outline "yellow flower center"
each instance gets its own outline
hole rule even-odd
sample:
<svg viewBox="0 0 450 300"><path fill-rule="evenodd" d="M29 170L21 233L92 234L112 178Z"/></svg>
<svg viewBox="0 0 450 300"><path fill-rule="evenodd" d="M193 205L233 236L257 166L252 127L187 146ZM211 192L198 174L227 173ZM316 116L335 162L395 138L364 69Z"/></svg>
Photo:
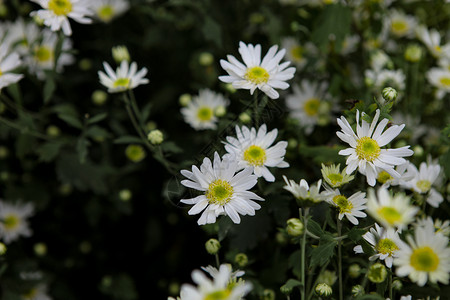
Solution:
<svg viewBox="0 0 450 300"><path fill-rule="evenodd" d="M72 4L70 0L50 0L48 3L48 8L52 11L58 16L67 15L72 11Z"/></svg>
<svg viewBox="0 0 450 300"><path fill-rule="evenodd" d="M204 299L205 300L226 300L230 296L231 292L230 290L226 289L222 290L218 290L208 294Z"/></svg>
<svg viewBox="0 0 450 300"><path fill-rule="evenodd" d="M200 121L205 122L210 121L213 116L213 111L211 108L206 106L203 106L199 108L197 112L197 116Z"/></svg>
<svg viewBox="0 0 450 300"><path fill-rule="evenodd" d="M437 46L434 46L434 50L438 52L439 53L442 51L441 47L439 45L435 45Z"/></svg>
<svg viewBox="0 0 450 300"><path fill-rule="evenodd" d="M244 155L244 160L246 160L250 165L255 166L262 166L266 160L266 153L264 149L258 146L254 145L252 145L245 150Z"/></svg>
<svg viewBox="0 0 450 300"><path fill-rule="evenodd" d="M424 247L418 248L414 250L410 258L410 263L412 267L419 271L431 272L436 270L438 266L440 261L438 256L430 247L426 246Z"/></svg>
<svg viewBox="0 0 450 300"><path fill-rule="evenodd" d="M310 98L312 99L308 99L304 104L304 109L305 113L309 116L315 116L319 113L318 112L320 105L320 100L316 98Z"/></svg>
<svg viewBox="0 0 450 300"><path fill-rule="evenodd" d="M409 26L408 23L402 20L392 21L391 28L392 32L399 35L404 34L409 30Z"/></svg>
<svg viewBox="0 0 450 300"><path fill-rule="evenodd" d="M50 48L45 46L40 46L35 52L35 57L37 61L42 62L46 62L52 59L53 59L53 52Z"/></svg>
<svg viewBox="0 0 450 300"><path fill-rule="evenodd" d="M393 180L393 178L389 173L385 171L381 171L378 175L377 180L381 183L383 184L392 180Z"/></svg>
<svg viewBox="0 0 450 300"><path fill-rule="evenodd" d="M350 213L352 208L353 208L353 204L349 201L348 200L345 196L341 195L337 195L333 197L333 201L340 210L340 213Z"/></svg>
<svg viewBox="0 0 450 300"><path fill-rule="evenodd" d="M392 255L394 251L399 250L398 246L390 239L386 238L378 241L376 248L379 253Z"/></svg>
<svg viewBox="0 0 450 300"><path fill-rule="evenodd" d="M208 189L205 194L210 204L214 204L223 205L229 202L230 201L234 191L233 187L226 181L219 179L218 179L209 184L209 185ZM216 299L216 298L207 298L210 299ZM218 298L217 299L221 299L222 298Z"/></svg>
<svg viewBox="0 0 450 300"><path fill-rule="evenodd" d="M97 12L98 17L103 21L106 22L110 21L113 17L115 13L114 8L110 5L104 5L99 8Z"/></svg>
<svg viewBox="0 0 450 300"><path fill-rule="evenodd" d="M3 221L5 229L8 230L14 230L20 224L20 220L18 216L14 215L8 215Z"/></svg>
<svg viewBox="0 0 450 300"><path fill-rule="evenodd" d="M447 87L450 87L450 77L443 77L441 78L440 78L439 82L443 85Z"/></svg>
<svg viewBox="0 0 450 300"><path fill-rule="evenodd" d="M0 68L0 77L1 77L3 73L2 72Z"/></svg>
<svg viewBox="0 0 450 300"><path fill-rule="evenodd" d="M357 155L360 160L364 159L370 162L372 162L377 158L379 157L380 153L380 148L377 142L371 138L367 137L363 137L358 140L357 145L355 150Z"/></svg>
<svg viewBox="0 0 450 300"><path fill-rule="evenodd" d="M423 193L425 193L429 191L431 187L431 182L428 180L419 180L416 184L417 188Z"/></svg>
<svg viewBox="0 0 450 300"><path fill-rule="evenodd" d="M248 68L246 73L245 75L245 79L255 84L257 84L266 83L269 79L269 73L263 68L258 66L254 66L256 67Z"/></svg>
<svg viewBox="0 0 450 300"><path fill-rule="evenodd" d="M333 186L334 186L342 182L343 178L343 176L339 173L332 173L327 176L327 177Z"/></svg>
<svg viewBox="0 0 450 300"><path fill-rule="evenodd" d="M381 217L383 219L391 225L395 224L396 223L402 219L402 216L400 212L396 209L392 207L388 207L386 206L378 209L377 212Z"/></svg>
<svg viewBox="0 0 450 300"><path fill-rule="evenodd" d="M128 78L120 78L116 79L116 80L113 85L115 88L119 87L127 89L128 88L129 88L130 83L130 79Z"/></svg>
<svg viewBox="0 0 450 300"><path fill-rule="evenodd" d="M304 52L303 48L299 45L294 47L290 50L292 57L299 61L303 58L303 52Z"/></svg>

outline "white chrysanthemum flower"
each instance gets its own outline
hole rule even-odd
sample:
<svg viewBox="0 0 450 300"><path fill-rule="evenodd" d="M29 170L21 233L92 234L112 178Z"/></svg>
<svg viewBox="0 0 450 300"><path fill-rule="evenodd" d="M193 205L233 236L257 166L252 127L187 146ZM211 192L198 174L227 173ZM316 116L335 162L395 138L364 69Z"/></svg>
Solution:
<svg viewBox="0 0 450 300"><path fill-rule="evenodd" d="M227 56L228 61L221 59L220 63L222 67L229 75L223 76L219 76L220 80L227 83L232 83L233 87L237 89L248 89L252 95L257 88L266 94L272 99L279 99L279 93L274 89L286 89L290 86L285 81L293 78L295 71L294 67L287 68L291 62L286 62L279 64L285 54L285 49L278 51L278 45L272 46L261 62L261 45L257 44L256 46L240 42L239 47L239 52L245 64L240 63L232 54Z"/></svg>
<svg viewBox="0 0 450 300"><path fill-rule="evenodd" d="M208 89L204 89L199 91L199 95L194 97L193 97L192 101L188 103L186 107L182 108L181 111L185 121L192 126L195 130L212 129L216 129L217 125L218 119L215 114L216 110L220 108L226 108L229 104L229 100L225 98L222 94L216 93Z"/></svg>
<svg viewBox="0 0 450 300"><path fill-rule="evenodd" d="M247 168L236 174L238 170L238 162L232 157L225 157L221 160L218 153L215 151L213 164L209 158L204 158L203 162L199 170L196 166L192 166L192 172L187 170L182 170L181 174L189 179L181 181L181 185L201 191L203 194L194 198L181 200L182 203L194 205L187 214L194 215L204 211L198 221L198 225L202 225L216 222L216 218L221 215L228 215L234 223L239 224L241 220L239 214L244 215L255 215L255 211L262 207L252 200L264 201L264 199L249 191L247 191L257 184L257 176L252 175L252 168Z"/></svg>
<svg viewBox="0 0 450 300"><path fill-rule="evenodd" d="M322 166L321 172L323 177L325 181L329 186L333 188L337 188L347 183L348 183L354 179L354 175L350 175L346 173L346 168L343 169L341 173L340 168L340 164L336 165L334 164L330 166L325 166L323 163Z"/></svg>
<svg viewBox="0 0 450 300"><path fill-rule="evenodd" d="M292 37L285 37L281 41L282 48L286 49L286 59L292 62L296 67L298 71L302 69L306 66L307 62L307 57L311 55L315 55L318 51L314 44L310 42L307 42L303 45L300 44L296 38Z"/></svg>
<svg viewBox="0 0 450 300"><path fill-rule="evenodd" d="M388 16L384 19L384 23L383 25L385 30L386 30L391 34L396 37L407 37L411 38L414 34L414 30L417 25L417 21L415 17L407 15L403 12L395 9L390 9Z"/></svg>
<svg viewBox="0 0 450 300"><path fill-rule="evenodd" d="M397 178L395 178L392 176L387 172L383 170L379 170L377 167L378 172L377 177L377 181L387 188L390 186L395 186L402 185L408 181L409 181L414 178L415 172L414 174L414 170L415 166L408 161L407 161L403 164L399 165L395 167L395 171L401 176Z"/></svg>
<svg viewBox="0 0 450 300"><path fill-rule="evenodd" d="M288 191L292 193L297 200L310 202L314 203L318 203L324 201L326 196L325 192L319 192L322 184L322 180L319 180L316 185L309 186L307 182L303 179L301 179L298 185L294 180L288 180L286 176L282 176L286 184L283 188Z"/></svg>
<svg viewBox="0 0 450 300"><path fill-rule="evenodd" d="M426 76L430 84L438 89L437 99L438 98L442 98L446 93L450 93L450 71L449 69L437 68L431 68L426 74Z"/></svg>
<svg viewBox="0 0 450 300"><path fill-rule="evenodd" d="M22 62L19 56L16 52L10 53L8 56L8 51L7 47L0 46L0 90L5 87L11 84L18 82L24 76L21 74L15 74L9 72L20 66Z"/></svg>
<svg viewBox="0 0 450 300"><path fill-rule="evenodd" d="M202 270L210 274L212 278L217 278L215 277L219 276L220 272L217 268L210 265L206 267L201 267ZM231 280L235 280L239 278L237 277L242 277L245 273L245 272L240 270L236 270L231 272L230 277ZM227 264L225 265L228 266L231 270L231 265Z"/></svg>
<svg viewBox="0 0 450 300"><path fill-rule="evenodd" d="M235 157L238 163L240 169L251 167L255 175L259 177L263 176L265 180L271 182L275 181L273 174L269 171L268 167L273 167L284 168L289 167L288 163L284 161L284 156L286 152L287 142L285 141L281 141L271 147L277 136L278 132L277 128L267 133L267 127L264 123L257 131L254 127L250 129L245 126L240 128L236 125L236 130L237 138L230 136L226 137L225 150L230 154L227 154Z"/></svg>
<svg viewBox="0 0 450 300"><path fill-rule="evenodd" d="M414 175L410 181L404 182L402 184L403 187L408 188L420 194L427 194L427 202L432 206L437 208L443 200L443 196L437 191L432 187L436 182L439 176L441 168L439 164L437 164L422 162L419 167L419 171L414 165L410 164Z"/></svg>
<svg viewBox="0 0 450 300"><path fill-rule="evenodd" d="M441 37L438 31L435 29L428 30L425 26L418 26L416 30L416 35L418 39L422 41L430 52L435 58L446 57L450 57L450 43L444 44L446 45L441 45Z"/></svg>
<svg viewBox="0 0 450 300"><path fill-rule="evenodd" d="M198 270L192 271L192 279L197 285L197 287L189 284L182 284L180 295L181 300L195 300L216 299L239 300L243 298L251 289L251 284L241 280L237 281L232 278L232 270L230 265L223 264L219 268L218 273L211 279L204 275L204 273Z"/></svg>
<svg viewBox="0 0 450 300"><path fill-rule="evenodd" d="M9 47L21 55L27 55L30 50L30 46L37 41L40 37L41 31L37 24L33 22L29 22L25 23L23 19L19 18L13 23L7 23L5 27L6 32L2 41L2 45ZM0 33L0 37L2 36Z"/></svg>
<svg viewBox="0 0 450 300"><path fill-rule="evenodd" d="M375 229L371 227L370 231L364 234L363 237L372 247L376 253L368 258L371 262L377 259L384 260L387 267L391 268L394 258L397 257L397 253L399 249L399 242L400 238L397 231L392 228L384 229L386 228L381 227L375 222ZM362 245L359 245L354 248L355 253L363 253Z"/></svg>
<svg viewBox="0 0 450 300"><path fill-rule="evenodd" d="M293 92L295 93L286 96L286 105L290 112L290 117L295 118L305 129L305 133L309 134L312 132L315 125L321 123L326 123L330 118L331 106L329 102L325 100L331 97L327 92L328 87L326 83L314 83L305 79L298 85L293 85Z"/></svg>
<svg viewBox="0 0 450 300"><path fill-rule="evenodd" d="M91 7L95 13L98 19L106 23L110 22L113 19L122 14L128 10L130 5L129 5L128 1L124 0L92 0Z"/></svg>
<svg viewBox="0 0 450 300"><path fill-rule="evenodd" d="M31 236L32 232L29 227L26 219L33 214L34 208L31 203L21 204L22 203L13 204L7 203L0 200L0 239L4 241L5 244L8 244L13 241L18 239L21 236L27 237Z"/></svg>
<svg viewBox="0 0 450 300"><path fill-rule="evenodd" d="M433 227L429 226L423 227L415 227L414 238L410 235L406 237L408 244L401 242L399 246L398 257L393 260L396 267L396 275L402 277L407 276L419 286L424 286L428 280L432 283L440 282L444 284L449 284L450 262L450 249L448 246L449 238L439 233L435 233Z"/></svg>
<svg viewBox="0 0 450 300"><path fill-rule="evenodd" d="M48 296L47 291L48 290L47 285L43 284L39 284L34 287L30 289L27 293L21 295L23 300L51 300L52 298Z"/></svg>
<svg viewBox="0 0 450 300"><path fill-rule="evenodd" d="M450 234L450 220L441 221L440 219L435 219L434 221L431 217L427 216L417 220L414 225L417 227L428 227L433 228L434 232L437 233L443 234L443 235L448 237Z"/></svg>
<svg viewBox="0 0 450 300"><path fill-rule="evenodd" d="M380 149L384 146L391 142L401 131L405 125L393 125L384 131L385 128L388 123L388 119L384 119L377 125L380 113L378 108L371 124L363 120L361 126L359 123L359 111L357 111L356 118L356 135L348 122L343 116L337 121L342 131L336 133L340 139L349 144L352 147L339 151L340 155L348 156L346 163L347 165L347 174L351 174L354 170L358 168L359 172L366 176L368 185L374 186L378 172L377 168L384 170L394 177L398 178L401 176L394 170L394 166L407 162L403 157L412 155L413 151L407 146L395 149Z"/></svg>
<svg viewBox="0 0 450 300"><path fill-rule="evenodd" d="M68 18L70 18L81 24L88 24L93 21L89 18L93 13L90 9L90 4L88 0L30 0L39 4L43 9L31 12L31 16L36 16L43 20L45 25L49 27L53 31L57 31L62 28L63 32L66 36L70 36L72 32Z"/></svg>
<svg viewBox="0 0 450 300"><path fill-rule="evenodd" d="M65 65L73 64L74 60L73 54L66 53L72 49L72 43L70 39L64 39L59 57L55 69L55 49L58 42L58 35L47 29L43 31L43 36L42 41L31 46L31 51L30 55L26 57L24 62L28 65L30 72L36 74L39 79L45 79L45 71L50 71L54 69L58 72L62 72Z"/></svg>
<svg viewBox="0 0 450 300"><path fill-rule="evenodd" d="M419 208L411 204L410 203L410 198L403 194L399 193L393 196L389 194L388 190L384 187L380 187L377 191L377 196L372 188L368 192L367 212L376 220L386 228L397 227L400 231L414 220L414 217L419 210Z"/></svg>
<svg viewBox="0 0 450 300"><path fill-rule="evenodd" d="M339 220L342 220L344 216L354 225L358 225L359 221L355 217L364 218L368 215L362 211L368 207L364 204L368 203L365 197L366 193L362 192L357 192L348 198L340 193L341 192L337 189L334 190L328 190L326 200L330 205L334 206L339 209L339 214L338 216Z"/></svg>
<svg viewBox="0 0 450 300"><path fill-rule="evenodd" d="M107 62L103 62L103 65L106 71L106 75L103 71L98 71L99 78L101 83L108 88L108 93L115 93L133 89L142 84L146 84L150 81L148 79L144 78L148 71L145 67L137 72L137 65L134 61L130 64L124 60L116 70L115 73Z"/></svg>

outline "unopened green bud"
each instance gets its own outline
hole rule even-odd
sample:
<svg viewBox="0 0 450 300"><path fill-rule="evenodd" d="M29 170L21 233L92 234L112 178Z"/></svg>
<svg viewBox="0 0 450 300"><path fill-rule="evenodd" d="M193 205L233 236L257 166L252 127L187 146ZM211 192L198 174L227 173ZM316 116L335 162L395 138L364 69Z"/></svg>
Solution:
<svg viewBox="0 0 450 300"><path fill-rule="evenodd" d="M239 120L243 123L248 123L252 120L251 119L250 115L244 112L243 114L242 112L239 116Z"/></svg>
<svg viewBox="0 0 450 300"><path fill-rule="evenodd" d="M199 56L199 61L200 65L205 66L210 66L214 61L214 57L211 53L207 52L202 52Z"/></svg>
<svg viewBox="0 0 450 300"><path fill-rule="evenodd" d="M160 144L164 141L164 137L162 132L160 130L156 129L151 131L150 131L148 135L148 140L149 140L151 144L156 145Z"/></svg>
<svg viewBox="0 0 450 300"><path fill-rule="evenodd" d="M415 156L419 157L423 156L424 152L423 146L422 148L420 145L417 145L413 147L414 155Z"/></svg>
<svg viewBox="0 0 450 300"><path fill-rule="evenodd" d="M235 261L239 266L240 267L245 267L248 263L248 258L246 254L242 253L237 253L235 257Z"/></svg>
<svg viewBox="0 0 450 300"><path fill-rule="evenodd" d="M290 285L285 284L284 285L280 287L280 291L284 294L286 295L290 295L292 292L292 287L288 286Z"/></svg>
<svg viewBox="0 0 450 300"><path fill-rule="evenodd" d="M390 87L385 87L382 91L382 95L385 100L389 102L391 101L395 101L398 95L398 93L394 88Z"/></svg>
<svg viewBox="0 0 450 300"><path fill-rule="evenodd" d="M45 243L36 243L33 248L36 255L38 256L42 256L46 255L47 251L47 247Z"/></svg>
<svg viewBox="0 0 450 300"><path fill-rule="evenodd" d="M409 45L406 49L404 54L405 60L415 63L419 61L420 61L421 58L423 53L422 47L418 46L420 45L412 44L414 45Z"/></svg>
<svg viewBox="0 0 450 300"><path fill-rule="evenodd" d="M130 55L128 50L126 46L122 45L118 46L116 46L112 48L112 55L115 61L119 64L123 61L131 62L130 61Z"/></svg>
<svg viewBox="0 0 450 300"><path fill-rule="evenodd" d="M276 298L276 296L275 291L274 291L270 289L266 289L263 291L263 295L259 298L262 300L275 300Z"/></svg>
<svg viewBox="0 0 450 300"><path fill-rule="evenodd" d="M1 242L0 243L0 256L4 255L6 253L7 249L6 245Z"/></svg>
<svg viewBox="0 0 450 300"><path fill-rule="evenodd" d="M4 146L0 146L0 159L3 159L8 157L9 156L9 152L8 148Z"/></svg>
<svg viewBox="0 0 450 300"><path fill-rule="evenodd" d="M393 289L398 291L402 289L403 285L401 281L397 279L392 282L392 287Z"/></svg>
<svg viewBox="0 0 450 300"><path fill-rule="evenodd" d="M51 125L47 127L46 131L47 135L52 137L56 137L60 135L61 131L58 127L54 125Z"/></svg>
<svg viewBox="0 0 450 300"><path fill-rule="evenodd" d="M143 147L139 145L132 144L132 145L127 146L126 150L125 151L126 157L133 162L139 162L143 160L146 156L146 153Z"/></svg>
<svg viewBox="0 0 450 300"><path fill-rule="evenodd" d="M35 23L40 26L44 25L44 19L40 18L37 14L32 17L32 18Z"/></svg>
<svg viewBox="0 0 450 300"><path fill-rule="evenodd" d="M108 94L102 90L97 90L92 93L91 98L93 103L98 106L102 106L107 100L108 98Z"/></svg>
<svg viewBox="0 0 450 300"><path fill-rule="evenodd" d="M236 91L236 87L235 89L231 83L227 83L225 86L225 89L230 93L235 93Z"/></svg>
<svg viewBox="0 0 450 300"><path fill-rule="evenodd" d="M220 242L216 239L210 239L205 243L205 247L208 253L212 255L213 255L217 254L221 246Z"/></svg>
<svg viewBox="0 0 450 300"><path fill-rule="evenodd" d="M385 278L386 280L387 272L386 268L383 264L379 263L375 263L370 267L367 275L370 281L374 283L379 283L384 282Z"/></svg>
<svg viewBox="0 0 450 300"><path fill-rule="evenodd" d="M227 112L225 107L223 106L219 106L215 109L214 113L217 117L221 117L225 115L226 113Z"/></svg>
<svg viewBox="0 0 450 300"><path fill-rule="evenodd" d="M357 264L354 264L350 265L348 270L349 276L353 278L357 278L361 273L361 269L359 265Z"/></svg>
<svg viewBox="0 0 450 300"><path fill-rule="evenodd" d="M301 235L303 233L304 229L304 225L302 221L300 219L296 218L292 218L287 220L287 224L286 228L287 232L290 236L296 237Z"/></svg>
<svg viewBox="0 0 450 300"><path fill-rule="evenodd" d="M364 289L362 285L356 285L352 287L352 291L351 291L353 296L355 297L364 295L365 293Z"/></svg>
<svg viewBox="0 0 450 300"><path fill-rule="evenodd" d="M332 293L332 287L325 283L320 283L316 285L315 290L316 294L319 296L325 297L329 297Z"/></svg>
<svg viewBox="0 0 450 300"><path fill-rule="evenodd" d="M92 62L91 60L87 58L84 58L80 60L78 66L79 64L79 68L84 71L90 70L92 67Z"/></svg>
<svg viewBox="0 0 450 300"><path fill-rule="evenodd" d="M288 148L293 149L295 149L298 145L298 143L296 139L292 138L288 140Z"/></svg>
<svg viewBox="0 0 450 300"><path fill-rule="evenodd" d="M186 94L182 94L179 98L179 102L181 106L187 106L192 100L192 96L190 94L184 93Z"/></svg>
<svg viewBox="0 0 450 300"><path fill-rule="evenodd" d="M128 189L124 189L119 192L119 199L123 201L124 202L125 202L129 201L132 197L132 192Z"/></svg>

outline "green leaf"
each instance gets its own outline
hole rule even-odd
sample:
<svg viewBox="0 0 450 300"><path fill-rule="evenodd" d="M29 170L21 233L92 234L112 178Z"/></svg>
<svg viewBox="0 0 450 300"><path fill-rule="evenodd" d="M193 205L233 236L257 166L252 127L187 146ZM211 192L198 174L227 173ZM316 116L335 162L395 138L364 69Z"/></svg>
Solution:
<svg viewBox="0 0 450 300"><path fill-rule="evenodd" d="M66 122L67 124L71 126L79 129L83 129L83 125L81 121L76 117L71 115L65 114L59 114L58 117L62 120Z"/></svg>
<svg viewBox="0 0 450 300"><path fill-rule="evenodd" d="M9 85L6 88L8 92L15 101L17 103L21 103L22 101L22 95L20 90L19 87L18 83L13 84Z"/></svg>
<svg viewBox="0 0 450 300"><path fill-rule="evenodd" d="M49 162L54 160L58 155L62 146L64 145L64 142L60 141L50 141L41 145L36 151L39 157L39 161L44 162Z"/></svg>
<svg viewBox="0 0 450 300"><path fill-rule="evenodd" d="M109 284L100 284L99 288L102 293L111 297L118 300L133 300L138 298L138 296L135 285L132 278L127 274L125 273L109 277Z"/></svg>
<svg viewBox="0 0 450 300"><path fill-rule="evenodd" d="M300 154L307 158L310 158L318 165L329 162L336 163L340 163L344 164L345 160L342 156L338 154L339 150L343 149L343 147L339 147L317 146L308 146L302 145L299 150Z"/></svg>
<svg viewBox="0 0 450 300"><path fill-rule="evenodd" d="M178 153L182 153L183 151L183 149L182 149L175 144L174 142L170 141L169 141L161 144L161 148L162 148L164 152L174 153L174 154Z"/></svg>
<svg viewBox="0 0 450 300"><path fill-rule="evenodd" d="M289 257L289 267L293 269L292 270L293 274L299 278L301 278L301 251L299 250L295 250Z"/></svg>
<svg viewBox="0 0 450 300"><path fill-rule="evenodd" d="M290 294L292 292L293 288L297 287L301 287L302 285L303 284L299 281L295 279L289 279L284 285L280 287L280 290L284 293Z"/></svg>
<svg viewBox="0 0 450 300"><path fill-rule="evenodd" d="M206 40L207 40L211 41L215 43L217 47L222 47L222 35L221 28L211 17L207 16L206 16L204 21L203 23L202 32Z"/></svg>
<svg viewBox="0 0 450 300"><path fill-rule="evenodd" d="M320 237L325 233L322 229L320 225L316 222L311 219L309 219L307 223L307 227L308 231L317 236Z"/></svg>
<svg viewBox="0 0 450 300"><path fill-rule="evenodd" d="M93 124L101 121L105 119L108 115L106 112L105 113L101 113L89 118L87 121L87 124Z"/></svg>
<svg viewBox="0 0 450 300"><path fill-rule="evenodd" d="M329 234L326 234L321 237L318 247L312 249L311 254L311 258L310 265L311 267L316 266L323 266L334 254L334 249L337 244L337 240L334 240L333 236Z"/></svg>
<svg viewBox="0 0 450 300"><path fill-rule="evenodd" d="M43 98L44 104L45 104L49 103L56 89L56 84L54 79L52 76L48 76L46 81L44 85L43 92Z"/></svg>
<svg viewBox="0 0 450 300"><path fill-rule="evenodd" d="M78 155L79 160L81 164L84 164L86 162L86 158L88 154L88 147L90 146L90 142L84 137L80 137L77 141L76 148Z"/></svg>
<svg viewBox="0 0 450 300"><path fill-rule="evenodd" d="M354 242L359 242L357 241L361 240L362 236L366 231L366 230L356 227L353 227L349 232L347 232L348 237Z"/></svg>
<svg viewBox="0 0 450 300"><path fill-rule="evenodd" d="M218 239L219 241L223 241L232 227L233 225L233 223L230 218L226 217L223 217L219 219L218 224L219 224Z"/></svg>
<svg viewBox="0 0 450 300"><path fill-rule="evenodd" d="M134 136L123 136L114 140L114 143L117 144L142 144L143 142L141 138Z"/></svg>
<svg viewBox="0 0 450 300"><path fill-rule="evenodd" d="M95 125L90 127L85 131L85 134L86 136L94 139L95 140L99 139L99 138L103 139L105 138L109 138L111 135L107 130L101 127Z"/></svg>

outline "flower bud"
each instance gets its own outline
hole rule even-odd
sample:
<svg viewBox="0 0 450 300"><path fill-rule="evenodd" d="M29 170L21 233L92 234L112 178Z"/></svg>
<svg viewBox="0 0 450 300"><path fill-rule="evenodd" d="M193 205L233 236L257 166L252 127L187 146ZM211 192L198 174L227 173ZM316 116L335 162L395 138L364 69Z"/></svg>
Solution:
<svg viewBox="0 0 450 300"><path fill-rule="evenodd" d="M243 123L248 123L252 120L251 119L250 115L244 112L243 114L242 112L239 116L239 120Z"/></svg>
<svg viewBox="0 0 450 300"><path fill-rule="evenodd" d="M248 263L248 258L246 254L242 253L237 253L235 257L235 261L239 266L240 267L245 267Z"/></svg>
<svg viewBox="0 0 450 300"><path fill-rule="evenodd" d="M414 45L409 45L406 49L404 54L405 60L409 61L414 63L420 61L421 58L423 53L422 47L418 46L420 45L412 44Z"/></svg>
<svg viewBox="0 0 450 300"><path fill-rule="evenodd" d="M132 192L128 189L124 189L119 192L119 199L123 201L124 202L125 202L129 201L132 197Z"/></svg>
<svg viewBox="0 0 450 300"><path fill-rule="evenodd" d="M132 144L132 145L127 146L126 150L125 151L126 157L133 162L137 163L138 162L142 160L146 157L146 153L143 147L139 145Z"/></svg>
<svg viewBox="0 0 450 300"><path fill-rule="evenodd" d="M403 285L401 281L397 279L392 282L392 287L393 289L398 291L402 289Z"/></svg>
<svg viewBox="0 0 450 300"><path fill-rule="evenodd" d="M210 66L214 61L214 57L211 53L207 52L202 52L199 56L199 61L200 65L205 66Z"/></svg>
<svg viewBox="0 0 450 300"><path fill-rule="evenodd" d="M325 283L320 283L316 285L315 290L316 294L320 296L327 297L331 295L332 293L332 287Z"/></svg>
<svg viewBox="0 0 450 300"><path fill-rule="evenodd" d="M423 147L419 146L421 145L417 145L413 147L414 155L415 156L420 157L424 154L424 150Z"/></svg>
<svg viewBox="0 0 450 300"><path fill-rule="evenodd" d="M357 278L361 273L361 269L359 265L357 264L354 264L350 265L348 270L349 276L353 278Z"/></svg>
<svg viewBox="0 0 450 300"><path fill-rule="evenodd" d="M270 289L266 289L263 291L263 295L259 298L262 300L275 300L276 298L276 296L275 291L274 291Z"/></svg>
<svg viewBox="0 0 450 300"><path fill-rule="evenodd" d="M223 106L219 106L215 109L214 113L217 117L221 117L225 115L226 113L226 108Z"/></svg>
<svg viewBox="0 0 450 300"><path fill-rule="evenodd" d="M367 275L370 281L374 283L379 283L384 282L385 278L386 280L387 272L386 268L383 264L379 263L375 263L370 267Z"/></svg>
<svg viewBox="0 0 450 300"><path fill-rule="evenodd" d="M149 140L151 144L156 145L160 144L163 142L164 138L163 134L160 130L156 129L151 131L150 131L148 135L148 140Z"/></svg>
<svg viewBox="0 0 450 300"><path fill-rule="evenodd" d="M235 93L236 91L236 90L231 83L229 83L225 85L225 89L230 93Z"/></svg>
<svg viewBox="0 0 450 300"><path fill-rule="evenodd" d="M92 93L91 98L93 103L98 106L101 106L107 101L108 95L107 93L101 90L97 90Z"/></svg>
<svg viewBox="0 0 450 300"><path fill-rule="evenodd" d="M296 218L292 218L288 220L287 221L287 226L286 228L287 232L289 235L294 237L299 236L303 233L304 229L304 226L300 219Z"/></svg>
<svg viewBox="0 0 450 300"><path fill-rule="evenodd" d="M51 125L47 127L46 131L47 135L52 137L56 137L60 135L61 131L58 127L54 125Z"/></svg>
<svg viewBox="0 0 450 300"><path fill-rule="evenodd" d="M47 247L45 243L36 243L33 248L36 255L38 256L42 256L46 255L47 251Z"/></svg>
<svg viewBox="0 0 450 300"><path fill-rule="evenodd" d="M394 88L390 87L385 87L382 91L382 95L385 100L389 102L391 101L395 101L398 95L398 93Z"/></svg>
<svg viewBox="0 0 450 300"><path fill-rule="evenodd" d="M0 256L4 255L6 253L7 249L6 245L1 242L0 243Z"/></svg>
<svg viewBox="0 0 450 300"><path fill-rule="evenodd" d="M217 254L221 246L219 241L216 239L209 239L205 244L206 251L210 254L213 255Z"/></svg>
<svg viewBox="0 0 450 300"><path fill-rule="evenodd" d="M353 296L355 297L364 295L365 293L363 286L359 285L354 285L356 286L353 286L351 291Z"/></svg>
<svg viewBox="0 0 450 300"><path fill-rule="evenodd" d="M193 97L189 94L185 93L186 94L182 94L179 98L179 102L181 106L186 106L191 102L192 98Z"/></svg>
<svg viewBox="0 0 450 300"><path fill-rule="evenodd" d="M112 55L115 61L119 64L123 61L131 62L130 61L130 55L128 50L126 46L120 45L121 46L116 46L112 48Z"/></svg>

